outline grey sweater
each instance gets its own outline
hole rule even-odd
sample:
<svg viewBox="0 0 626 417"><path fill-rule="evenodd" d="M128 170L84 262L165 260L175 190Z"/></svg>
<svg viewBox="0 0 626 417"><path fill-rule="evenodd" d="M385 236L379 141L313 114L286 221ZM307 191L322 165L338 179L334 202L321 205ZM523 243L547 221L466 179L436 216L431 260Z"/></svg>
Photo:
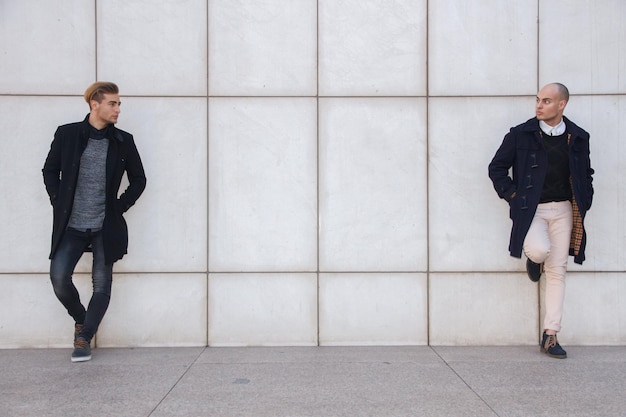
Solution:
<svg viewBox="0 0 626 417"><path fill-rule="evenodd" d="M86 148L81 157L78 178L76 186L72 211L68 226L75 229L84 231L88 229L95 231L100 230L103 224L105 213L106 189L106 161L108 150L109 140L105 138L99 139L90 138Z"/></svg>

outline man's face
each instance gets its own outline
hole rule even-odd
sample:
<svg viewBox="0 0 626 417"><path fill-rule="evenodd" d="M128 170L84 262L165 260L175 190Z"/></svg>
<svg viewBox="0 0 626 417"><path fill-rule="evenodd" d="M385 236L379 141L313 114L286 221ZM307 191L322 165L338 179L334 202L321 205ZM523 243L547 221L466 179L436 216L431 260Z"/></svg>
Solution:
<svg viewBox="0 0 626 417"><path fill-rule="evenodd" d="M119 115L121 102L118 94L106 94L105 92L104 97L100 103L94 100L91 101L91 113L94 118L104 124L114 124L117 122Z"/></svg>
<svg viewBox="0 0 626 417"><path fill-rule="evenodd" d="M561 98L557 88L555 86L549 85L539 91L536 98L536 115L538 119L543 121L552 126L556 125L561 121L564 109L567 102Z"/></svg>

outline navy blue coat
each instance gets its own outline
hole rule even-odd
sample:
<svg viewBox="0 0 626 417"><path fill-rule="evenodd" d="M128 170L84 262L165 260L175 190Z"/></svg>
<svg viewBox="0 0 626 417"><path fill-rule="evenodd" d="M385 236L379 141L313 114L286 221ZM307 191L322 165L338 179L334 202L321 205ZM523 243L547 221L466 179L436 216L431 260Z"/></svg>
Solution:
<svg viewBox="0 0 626 417"><path fill-rule="evenodd" d="M106 162L106 199L105 216L102 232L106 264L111 264L120 259L127 253L128 239L127 226L123 215L136 201L146 187L146 178L140 157L131 134L110 125L105 136L109 139L109 145ZM58 126L42 171L45 186L53 207L53 227L50 259L52 259L67 228L73 205L75 188L77 181L81 156L87 145L90 128L87 115L84 121ZM118 197L118 193L124 172L126 172L129 184L125 191Z"/></svg>
<svg viewBox="0 0 626 417"><path fill-rule="evenodd" d="M538 206L547 170L547 154L542 143L542 134L537 117L510 129L489 165L489 176L498 195L509 203L512 226L509 247L511 256L521 258L523 243ZM579 237L575 243L573 238L569 253L577 264L582 264L585 258L586 234L584 227L584 218L592 203L593 194L592 177L594 171L590 165L589 134L568 119L563 117L569 137L569 162L573 196L575 200L574 209L574 219L579 214L579 222L575 221L572 234ZM512 177L509 171L512 167Z"/></svg>

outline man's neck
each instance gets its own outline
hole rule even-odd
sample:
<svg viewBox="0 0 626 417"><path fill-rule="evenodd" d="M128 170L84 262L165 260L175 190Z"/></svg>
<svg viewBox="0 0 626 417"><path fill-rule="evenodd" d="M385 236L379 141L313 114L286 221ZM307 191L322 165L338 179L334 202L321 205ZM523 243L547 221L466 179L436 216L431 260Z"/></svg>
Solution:
<svg viewBox="0 0 626 417"><path fill-rule="evenodd" d="M105 122L106 121L96 119L96 118L91 115L90 116L88 120L88 121L90 125L98 130L102 130L103 129L109 124Z"/></svg>

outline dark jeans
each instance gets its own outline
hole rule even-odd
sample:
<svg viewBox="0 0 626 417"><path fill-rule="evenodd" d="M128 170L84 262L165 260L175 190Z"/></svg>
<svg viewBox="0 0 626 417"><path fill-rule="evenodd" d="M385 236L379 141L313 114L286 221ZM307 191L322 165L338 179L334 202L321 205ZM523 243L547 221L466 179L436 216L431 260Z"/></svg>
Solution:
<svg viewBox="0 0 626 417"><path fill-rule="evenodd" d="M68 229L62 239L50 266L50 277L55 294L69 313L78 324L84 324L83 329L79 336L90 341L97 330L109 305L112 282L112 265L105 265L103 241L101 232L84 232ZM79 294L72 280L74 270L85 249L90 246L93 253L92 279L93 287L93 293L87 310L81 302Z"/></svg>

